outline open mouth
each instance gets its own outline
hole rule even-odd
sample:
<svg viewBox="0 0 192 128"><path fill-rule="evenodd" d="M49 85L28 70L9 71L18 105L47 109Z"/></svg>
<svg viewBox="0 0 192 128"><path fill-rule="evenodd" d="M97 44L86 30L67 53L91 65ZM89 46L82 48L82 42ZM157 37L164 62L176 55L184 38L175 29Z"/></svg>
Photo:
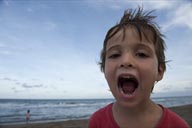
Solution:
<svg viewBox="0 0 192 128"><path fill-rule="evenodd" d="M129 95L133 94L138 87L138 80L134 77L130 76L128 77L119 77L118 80L118 87L120 88L121 92L122 92L127 95Z"/></svg>

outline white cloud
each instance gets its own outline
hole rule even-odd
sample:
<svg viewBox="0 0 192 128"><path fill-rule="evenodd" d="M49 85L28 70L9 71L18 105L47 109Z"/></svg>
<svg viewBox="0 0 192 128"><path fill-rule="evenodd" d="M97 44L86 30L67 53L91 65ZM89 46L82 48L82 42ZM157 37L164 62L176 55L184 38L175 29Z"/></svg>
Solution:
<svg viewBox="0 0 192 128"><path fill-rule="evenodd" d="M32 11L33 13L33 9L29 7L27 8L27 12L31 13Z"/></svg>
<svg viewBox="0 0 192 128"><path fill-rule="evenodd" d="M5 44L1 43L0 44L0 55L10 55L11 53L11 51L5 50L7 46Z"/></svg>
<svg viewBox="0 0 192 128"><path fill-rule="evenodd" d="M172 78L168 78L168 76L166 76L163 80L156 84L153 91L155 93L167 93L182 92L186 92L190 90L192 90L191 83L192 85L192 81L187 79L185 80L186 79Z"/></svg>
<svg viewBox="0 0 192 128"><path fill-rule="evenodd" d="M126 0L116 1L107 0L101 1L90 1L88 0L87 3L88 3L92 6L96 8L105 7L107 7L113 9L125 9L134 7L135 8L139 6L143 6L146 9L151 9L149 10L156 9L165 9L172 8L176 3L175 1L171 1L163 0L155 1L149 0L151 1L143 0L138 0L130 1Z"/></svg>
<svg viewBox="0 0 192 128"><path fill-rule="evenodd" d="M57 24L53 23L55 22L48 21L44 23L45 27L45 30L49 31L53 30L57 28Z"/></svg>
<svg viewBox="0 0 192 128"><path fill-rule="evenodd" d="M5 0L3 1L6 6L9 6L10 4L8 0Z"/></svg>
<svg viewBox="0 0 192 128"><path fill-rule="evenodd" d="M6 47L6 45L2 43L0 43L0 48L2 48Z"/></svg>
<svg viewBox="0 0 192 128"><path fill-rule="evenodd" d="M158 10L169 9L173 7L174 5L175 7L176 2L172 1L162 0L155 1L149 0L151 1L143 0L138 0L129 2L125 0L124 3L121 4L126 4L126 2L128 6L129 5L128 7L131 5L135 7L141 6L142 7L145 9L150 10L155 10L153 9Z"/></svg>
<svg viewBox="0 0 192 128"><path fill-rule="evenodd" d="M171 17L169 21L166 22L163 27L163 31L167 31L169 29L176 27L182 26L192 29L192 3L190 3L186 4L188 3L178 6L180 7L175 7L169 15Z"/></svg>
<svg viewBox="0 0 192 128"><path fill-rule="evenodd" d="M24 83L23 82L22 87L27 88L39 88L44 86L41 84L37 84L31 85L33 84L30 85L26 83Z"/></svg>
<svg viewBox="0 0 192 128"><path fill-rule="evenodd" d="M0 55L12 55L12 52L10 51L3 50L5 51L0 51Z"/></svg>
<svg viewBox="0 0 192 128"><path fill-rule="evenodd" d="M168 0L162 1L163 0L159 1L149 1L145 3L147 3L149 4L145 6L151 7L156 9L160 9L171 8L173 6L173 2L167 1Z"/></svg>

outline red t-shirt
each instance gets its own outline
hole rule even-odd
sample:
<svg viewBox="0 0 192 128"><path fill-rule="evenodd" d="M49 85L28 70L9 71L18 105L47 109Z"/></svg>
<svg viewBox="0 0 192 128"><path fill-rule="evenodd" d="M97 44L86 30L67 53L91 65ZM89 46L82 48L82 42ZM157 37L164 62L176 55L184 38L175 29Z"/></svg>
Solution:
<svg viewBox="0 0 192 128"><path fill-rule="evenodd" d="M89 128L119 128L119 127L115 121L113 117L112 110L113 103L112 105L112 103L106 106L107 107L102 108L94 113L91 117L89 121ZM160 105L161 106L163 110L163 114L161 119L156 128L189 128L189 125L180 117L178 115L167 108L164 107Z"/></svg>

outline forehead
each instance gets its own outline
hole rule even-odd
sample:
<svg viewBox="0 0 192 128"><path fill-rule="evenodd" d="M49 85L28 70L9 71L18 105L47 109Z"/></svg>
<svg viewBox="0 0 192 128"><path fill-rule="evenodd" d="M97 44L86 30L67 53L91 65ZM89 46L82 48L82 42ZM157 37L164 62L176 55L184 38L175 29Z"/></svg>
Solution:
<svg viewBox="0 0 192 128"><path fill-rule="evenodd" d="M121 42L131 42L144 43L148 43L153 45L155 41L154 37L154 33L150 30L146 28L142 27L138 28L135 26L124 26L124 27L120 29L108 40L106 45L108 46L108 45ZM111 32L113 33L113 31L117 31L115 29Z"/></svg>

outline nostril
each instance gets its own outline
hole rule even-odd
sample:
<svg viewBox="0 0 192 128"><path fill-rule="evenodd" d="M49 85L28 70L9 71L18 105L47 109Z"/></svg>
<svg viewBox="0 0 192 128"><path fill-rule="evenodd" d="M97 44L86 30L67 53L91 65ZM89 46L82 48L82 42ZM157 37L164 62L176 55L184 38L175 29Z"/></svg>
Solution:
<svg viewBox="0 0 192 128"><path fill-rule="evenodd" d="M121 64L120 67L124 68L133 67L133 65L131 64Z"/></svg>
<svg viewBox="0 0 192 128"><path fill-rule="evenodd" d="M133 67L132 64L129 64L128 67Z"/></svg>

